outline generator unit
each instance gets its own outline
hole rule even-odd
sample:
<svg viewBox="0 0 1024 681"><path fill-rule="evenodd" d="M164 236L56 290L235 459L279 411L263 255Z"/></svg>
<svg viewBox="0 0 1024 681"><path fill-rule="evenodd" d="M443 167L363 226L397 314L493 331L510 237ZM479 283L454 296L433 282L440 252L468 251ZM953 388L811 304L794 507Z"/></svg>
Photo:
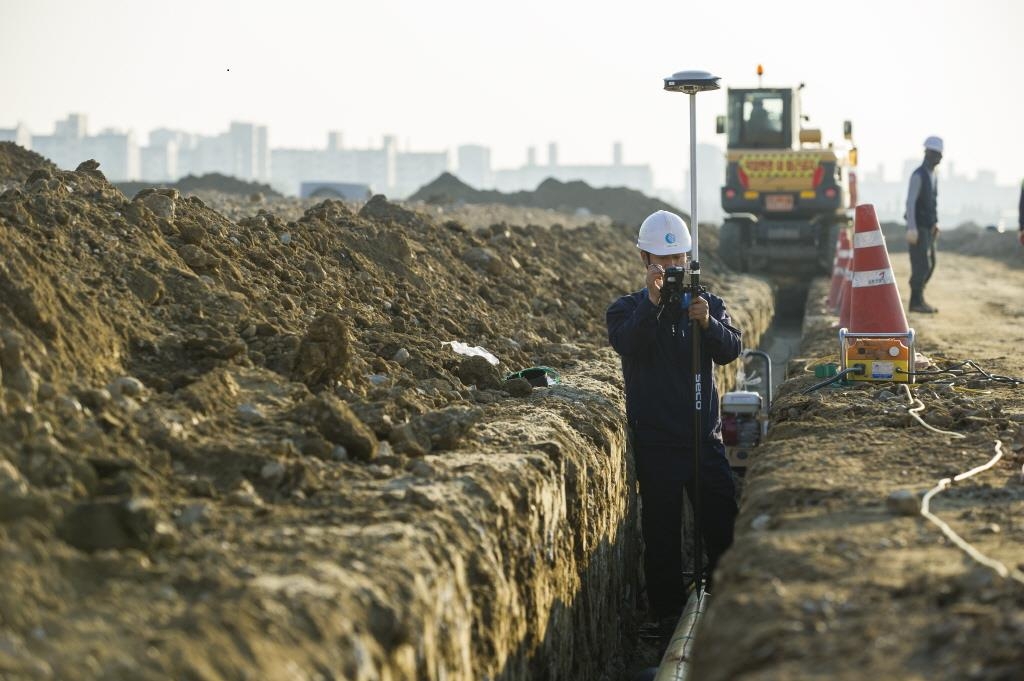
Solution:
<svg viewBox="0 0 1024 681"><path fill-rule="evenodd" d="M772 379L771 374L771 360L767 354L761 351L745 350L741 356L741 361L745 364L750 357L757 357L763 361L765 369L764 374L742 374L743 378L739 382L741 389L725 393L721 400L722 436L729 465L737 475L744 476L753 448L757 447L767 433L768 423L768 412L771 402ZM745 389L751 387L761 388L757 391Z"/></svg>

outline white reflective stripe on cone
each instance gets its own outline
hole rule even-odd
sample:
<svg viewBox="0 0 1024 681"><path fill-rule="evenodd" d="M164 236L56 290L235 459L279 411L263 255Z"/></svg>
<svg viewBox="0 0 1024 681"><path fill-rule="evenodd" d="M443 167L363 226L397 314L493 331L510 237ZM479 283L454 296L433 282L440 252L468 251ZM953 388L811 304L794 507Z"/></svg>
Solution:
<svg viewBox="0 0 1024 681"><path fill-rule="evenodd" d="M890 269L874 270L862 272L854 272L852 278L852 287L866 287L888 285L895 285L895 280L891 267Z"/></svg>
<svg viewBox="0 0 1024 681"><path fill-rule="evenodd" d="M878 229L866 232L855 233L854 238L854 248L864 248L878 246L883 246L885 242L881 232Z"/></svg>

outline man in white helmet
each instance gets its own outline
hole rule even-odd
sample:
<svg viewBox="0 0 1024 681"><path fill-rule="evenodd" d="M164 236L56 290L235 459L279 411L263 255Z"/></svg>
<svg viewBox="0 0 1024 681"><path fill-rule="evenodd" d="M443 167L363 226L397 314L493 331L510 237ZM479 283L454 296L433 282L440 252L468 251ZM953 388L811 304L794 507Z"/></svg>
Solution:
<svg viewBox="0 0 1024 681"><path fill-rule="evenodd" d="M644 564L649 605L655 618L671 632L685 602L681 532L684 486L693 499L693 360L689 320L695 320L702 330L701 384L710 387L702 403L703 445L701 452L700 490L702 535L709 559L708 572L710 576L720 556L732 542L736 514L735 485L722 442L718 394L713 380L712 363L726 364L736 359L741 351L741 332L732 325L723 300L705 291L692 301L687 297L670 305L661 296L667 268L686 265L692 242L685 222L675 213L659 210L645 219L640 228L637 244L646 276L646 287L619 299L608 308L606 318L610 342L621 357L626 395L626 413L631 432L642 501L642 529L645 546Z"/></svg>
<svg viewBox="0 0 1024 681"><path fill-rule="evenodd" d="M924 143L924 160L911 176L906 206L905 218L907 223L906 236L909 249L911 268L910 284L911 294L909 311L930 314L939 311L924 300L924 289L934 270L936 262L935 243L938 237L937 192L937 181L934 170L941 160L943 152L943 140L936 136L929 136Z"/></svg>

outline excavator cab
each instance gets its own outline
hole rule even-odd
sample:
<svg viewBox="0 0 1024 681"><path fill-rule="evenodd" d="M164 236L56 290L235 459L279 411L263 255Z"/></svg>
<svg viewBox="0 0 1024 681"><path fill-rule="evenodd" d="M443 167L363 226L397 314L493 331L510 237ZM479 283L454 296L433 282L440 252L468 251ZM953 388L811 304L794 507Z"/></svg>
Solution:
<svg viewBox="0 0 1024 681"><path fill-rule="evenodd" d="M727 148L760 149L788 149L793 148L795 122L798 118L796 99L790 89L731 89L728 94Z"/></svg>
<svg viewBox="0 0 1024 681"><path fill-rule="evenodd" d="M727 134L727 148L732 149L791 149L795 147L794 130L800 131L799 91L782 88L758 88L754 89L729 89L728 94L728 116L717 116L717 134Z"/></svg>
<svg viewBox="0 0 1024 681"><path fill-rule="evenodd" d="M728 265L740 271L784 271L807 270L813 274L831 272L835 244L840 230L849 224L849 210L853 203L849 170L855 162L855 153L838 155L840 150L831 143L823 143L820 129L802 127L805 120L801 110L801 86L792 88L778 87L730 88L727 92L727 114L717 119L717 131L726 136L726 175L721 194L722 206L727 215L720 231L720 252ZM852 127L848 122L844 124L844 138L852 141Z"/></svg>

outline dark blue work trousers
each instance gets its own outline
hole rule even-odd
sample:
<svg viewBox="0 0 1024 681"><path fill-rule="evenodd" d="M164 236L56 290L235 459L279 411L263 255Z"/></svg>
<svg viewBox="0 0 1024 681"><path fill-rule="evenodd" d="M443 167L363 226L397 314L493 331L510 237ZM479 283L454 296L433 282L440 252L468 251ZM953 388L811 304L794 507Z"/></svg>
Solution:
<svg viewBox="0 0 1024 681"><path fill-rule="evenodd" d="M917 228L918 238L917 244L908 246L911 266L911 275L909 283L911 294L910 304L920 304L925 302L923 296L924 288L934 272L936 260L936 252L933 234L930 226L926 228L921 227Z"/></svg>
<svg viewBox="0 0 1024 681"><path fill-rule="evenodd" d="M645 547L644 566L649 607L658 619L680 614L685 603L682 524L683 518L683 489L692 501L694 492L692 448L675 445L653 445L636 442L634 446L642 507L641 522ZM704 549L708 555L708 575L712 574L720 556L732 544L734 523L738 512L735 482L720 443L706 448L701 457L700 484L700 519ZM688 554L692 552L692 536L685 539L691 544Z"/></svg>

